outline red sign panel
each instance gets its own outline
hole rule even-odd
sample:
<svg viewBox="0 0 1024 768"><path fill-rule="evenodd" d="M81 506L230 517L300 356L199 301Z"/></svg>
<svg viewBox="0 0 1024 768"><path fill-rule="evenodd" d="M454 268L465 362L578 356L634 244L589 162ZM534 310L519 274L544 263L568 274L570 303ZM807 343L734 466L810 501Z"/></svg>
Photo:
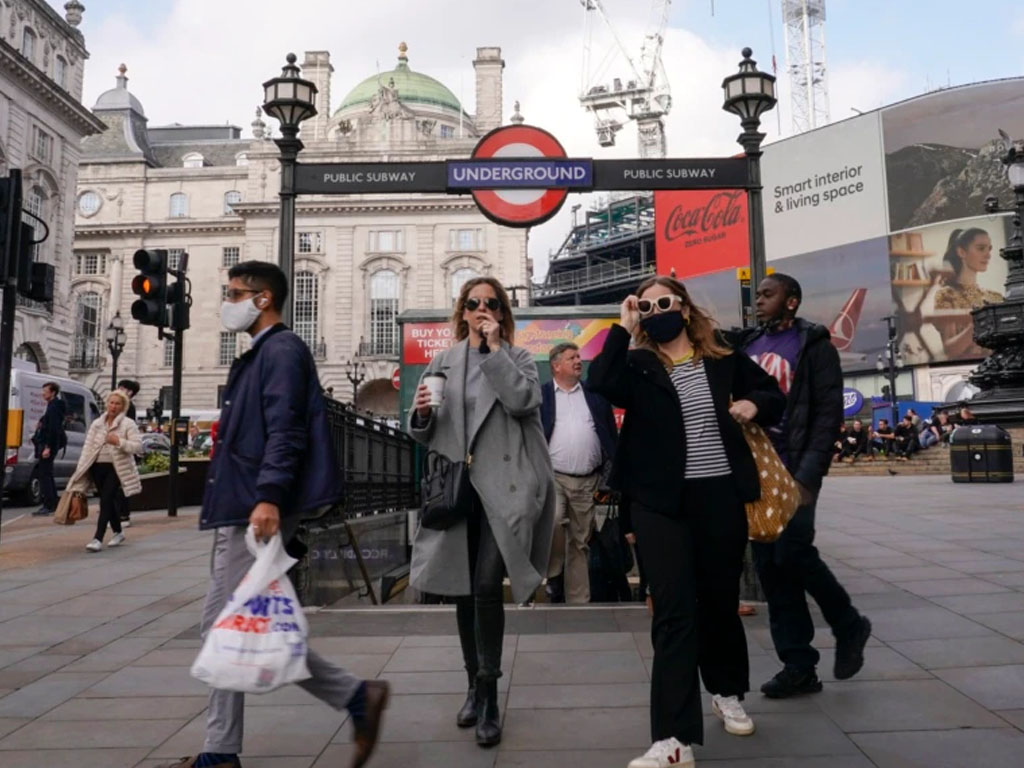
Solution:
<svg viewBox="0 0 1024 768"><path fill-rule="evenodd" d="M401 376L400 378L401 370L398 368L396 368L393 373L391 381L394 389L399 391L401 387Z"/></svg>
<svg viewBox="0 0 1024 768"><path fill-rule="evenodd" d="M749 265L749 226L747 212L747 198L744 190L688 190L684 191L658 191L654 192L657 273L667 275L674 269L676 276L680 279Z"/></svg>

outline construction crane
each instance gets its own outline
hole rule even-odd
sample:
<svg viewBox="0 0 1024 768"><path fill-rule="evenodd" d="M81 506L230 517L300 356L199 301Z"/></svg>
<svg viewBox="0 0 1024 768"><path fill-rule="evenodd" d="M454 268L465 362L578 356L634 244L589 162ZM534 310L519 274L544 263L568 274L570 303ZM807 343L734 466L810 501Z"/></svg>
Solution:
<svg viewBox="0 0 1024 768"><path fill-rule="evenodd" d="M791 93L792 129L794 134L799 133L825 125L829 122L829 109L825 45L825 0L782 0L782 11L786 49L786 61Z"/></svg>
<svg viewBox="0 0 1024 768"><path fill-rule="evenodd" d="M672 0L653 0L649 26L638 55L635 59L623 43L609 19L601 0L579 0L585 12L582 76L579 101L585 109L593 114L599 144L603 147L615 146L617 132L630 120L637 122L639 156L645 158L662 158L667 156L664 117L671 109L670 88L662 60L662 49ZM611 34L614 44L597 59L594 55L596 30L602 23ZM625 58L628 65L625 81L619 76L607 81L609 66L619 62L618 54Z"/></svg>

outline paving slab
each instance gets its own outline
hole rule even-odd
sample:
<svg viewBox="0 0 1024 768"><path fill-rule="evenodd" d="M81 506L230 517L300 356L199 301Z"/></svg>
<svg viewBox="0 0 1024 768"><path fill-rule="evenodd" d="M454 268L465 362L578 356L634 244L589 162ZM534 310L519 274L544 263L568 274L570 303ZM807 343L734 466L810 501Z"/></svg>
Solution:
<svg viewBox="0 0 1024 768"><path fill-rule="evenodd" d="M981 666L938 670L934 673L947 683L989 709L995 710L1024 708L1024 665Z"/></svg>
<svg viewBox="0 0 1024 768"><path fill-rule="evenodd" d="M12 717L38 717L75 696L95 684L104 677L103 673L58 673L48 675L5 696L0 701L0 718Z"/></svg>
<svg viewBox="0 0 1024 768"><path fill-rule="evenodd" d="M68 721L38 720L21 728L12 734L0 740L0 761L3 761L2 750L23 750L45 745L49 748L89 750L101 748L148 747L153 749L181 728L181 721L176 719L144 720L117 720L105 717L101 719ZM97 708L94 712L94 717L106 714Z"/></svg>
<svg viewBox="0 0 1024 768"><path fill-rule="evenodd" d="M635 649L631 651L591 651L584 654L569 652L517 653L512 674L512 685L547 684L590 684L644 682L647 677L639 652Z"/></svg>
<svg viewBox="0 0 1024 768"><path fill-rule="evenodd" d="M1020 765L1024 747L1024 734L1012 728L988 729L929 730L917 732L853 734L852 739L877 768L904 768L920 766L930 768L965 768L969 766L1009 766Z"/></svg>
<svg viewBox="0 0 1024 768"><path fill-rule="evenodd" d="M926 669L933 669L1004 664L1024 664L1024 643L1002 636L947 639L935 639L893 642L889 644L891 649Z"/></svg>
<svg viewBox="0 0 1024 768"><path fill-rule="evenodd" d="M147 756L148 748L90 749L47 749L37 747L29 750L7 751L2 753L2 768L66 768L133 768Z"/></svg>

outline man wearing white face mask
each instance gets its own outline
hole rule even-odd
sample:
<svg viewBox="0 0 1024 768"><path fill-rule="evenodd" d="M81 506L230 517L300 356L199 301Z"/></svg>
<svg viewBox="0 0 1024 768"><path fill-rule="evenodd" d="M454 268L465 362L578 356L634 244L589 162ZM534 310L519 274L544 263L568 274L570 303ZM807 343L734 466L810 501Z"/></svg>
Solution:
<svg viewBox="0 0 1024 768"><path fill-rule="evenodd" d="M200 627L204 637L253 561L245 543L246 526L252 526L257 537L268 538L280 533L288 544L304 514L336 503L341 497L341 484L315 364L306 343L282 323L281 310L288 292L287 278L276 264L248 260L231 268L221 312L222 325L229 331L250 334L253 346L232 365L224 393L216 445L208 475L200 521L200 529L214 531L211 579ZM354 727L353 768L366 764L377 742L383 711L390 695L387 682L361 680L308 649L307 661L311 677L298 685L336 709L349 711ZM244 695L235 691L211 690L205 742L201 753L172 764L176 768L239 768L242 749Z"/></svg>

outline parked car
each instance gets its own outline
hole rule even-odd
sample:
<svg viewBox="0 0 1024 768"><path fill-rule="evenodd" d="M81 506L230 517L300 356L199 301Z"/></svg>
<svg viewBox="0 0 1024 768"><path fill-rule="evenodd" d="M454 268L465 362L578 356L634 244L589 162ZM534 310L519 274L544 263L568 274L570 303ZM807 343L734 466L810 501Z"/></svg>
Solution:
<svg viewBox="0 0 1024 768"><path fill-rule="evenodd" d="M58 490L63 489L77 466L89 425L100 415L101 409L93 392L78 382L15 367L12 371L9 407L12 415L20 411L23 419L20 448L7 448L3 478L3 488L20 504L37 505L42 503L40 483L35 471L37 462L32 437L46 409L41 390L44 383L53 382L62 388L59 397L65 402L67 410L65 425L68 447L58 453L54 462L54 478Z"/></svg>
<svg viewBox="0 0 1024 768"><path fill-rule="evenodd" d="M151 433L144 433L140 436L144 455L155 452L169 455L171 446L170 439L166 435L156 432Z"/></svg>

